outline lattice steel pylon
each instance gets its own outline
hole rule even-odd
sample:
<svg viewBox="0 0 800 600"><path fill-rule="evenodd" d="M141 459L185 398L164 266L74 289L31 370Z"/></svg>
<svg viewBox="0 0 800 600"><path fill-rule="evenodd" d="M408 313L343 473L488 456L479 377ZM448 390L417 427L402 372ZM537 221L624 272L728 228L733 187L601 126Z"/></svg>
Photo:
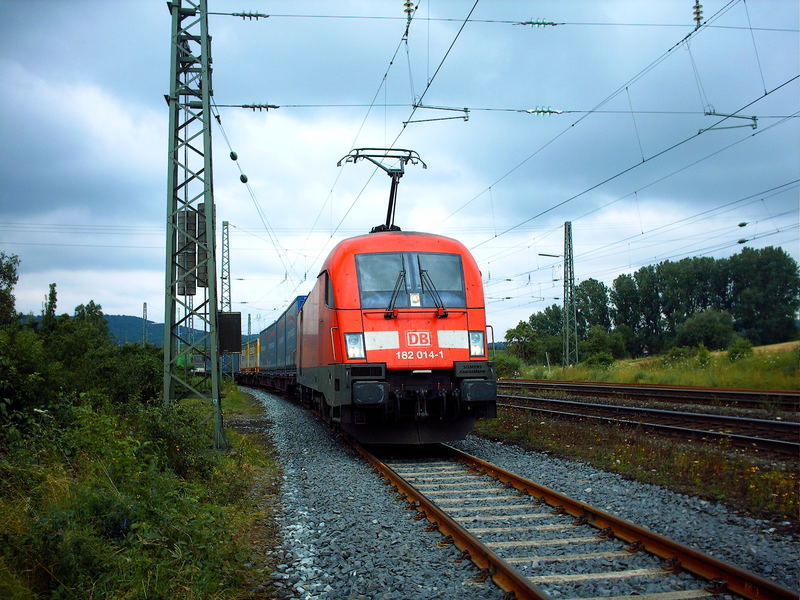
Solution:
<svg viewBox="0 0 800 600"><path fill-rule="evenodd" d="M222 225L221 246L220 281L221 301L220 308L221 312L231 312L232 308L230 274L229 224L229 221L223 221ZM233 378L234 357L230 354L222 354L220 358L222 363L222 373L228 372Z"/></svg>
<svg viewBox="0 0 800 600"><path fill-rule="evenodd" d="M222 221L222 236L221 241L222 245L221 260L221 312L231 312L232 308L230 277L230 259L229 236L229 221Z"/></svg>
<svg viewBox="0 0 800 600"><path fill-rule="evenodd" d="M577 313L575 297L573 247L571 222L567 221L564 225L564 261L562 333L563 337L563 365L569 365L578 364Z"/></svg>
<svg viewBox="0 0 800 600"><path fill-rule="evenodd" d="M168 174L166 245L163 400L166 405L185 393L211 401L213 409L214 445L218 448L226 447L220 400L220 369L217 318L218 310L216 280L215 231L211 142L211 62L206 0L170 0L167 5L172 17L171 35L170 92L166 98L169 108ZM184 325L191 321L198 323L203 331L201 336L187 335ZM202 302L190 302L198 287L207 288Z"/></svg>

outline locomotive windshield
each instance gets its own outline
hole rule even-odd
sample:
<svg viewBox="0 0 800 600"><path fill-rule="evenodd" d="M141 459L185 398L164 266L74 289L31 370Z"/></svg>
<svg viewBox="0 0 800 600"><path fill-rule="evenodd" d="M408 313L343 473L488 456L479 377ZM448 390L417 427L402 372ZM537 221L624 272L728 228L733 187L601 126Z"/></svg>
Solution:
<svg viewBox="0 0 800 600"><path fill-rule="evenodd" d="M362 308L386 308L392 301L393 293L396 285L401 286L394 298L394 308L436 308L440 302L447 308L465 308L466 302L462 262L458 254L428 253L398 253L357 254L356 258L361 304Z"/></svg>

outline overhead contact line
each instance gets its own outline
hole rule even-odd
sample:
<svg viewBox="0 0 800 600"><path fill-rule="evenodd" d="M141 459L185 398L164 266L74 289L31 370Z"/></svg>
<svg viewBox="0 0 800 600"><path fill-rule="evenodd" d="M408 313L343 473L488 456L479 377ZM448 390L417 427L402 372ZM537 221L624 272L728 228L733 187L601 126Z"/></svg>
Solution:
<svg viewBox="0 0 800 600"><path fill-rule="evenodd" d="M659 23L625 22L581 21L557 21L539 20L527 21L516 19L472 19L475 24L490 24L539 27L548 26L618 27L635 27L656 28L660 27L681 28L689 28L695 26L684 23ZM217 12L209 12L209 15L219 15L239 17L245 19L271 18L280 19L315 19L348 20L399 21L406 20L406 17L375 15L315 14L285 13L275 13L269 14L244 11L239 13ZM750 27L723 25L711 25L707 27L716 29L745 30L796 33L800 31L795 28ZM462 18L448 17L417 17L417 21L430 22L460 22Z"/></svg>
<svg viewBox="0 0 800 600"><path fill-rule="evenodd" d="M433 75L428 81L426 86L419 98L417 99L409 116L404 123L403 127L389 146L389 150L393 148L405 130L408 121L412 118L442 67L449 54L467 23L480 0L475 1L467 16L463 21L462 25L438 65ZM356 204L377 172L379 167L375 167L364 185L355 197L331 234L328 241L333 237ZM312 262L314 265L324 251L325 245ZM395 52L395 56L401 45L408 33L408 25L404 36ZM337 182L340 175L337 175ZM380 89L379 86L376 96Z"/></svg>
<svg viewBox="0 0 800 600"><path fill-rule="evenodd" d="M504 230L493 237L485 240L471 247L472 250L516 229L525 224L564 205L645 164L679 147L696 138L750 106L800 78L800 75L796 75L741 107L733 113L720 119L709 128L701 130L696 133L681 140L620 171L568 198L526 219L515 225ZM755 136L770 129L766 128L753 133L739 141ZM783 119L773 124L769 128L787 120ZM566 130L557 136L558 137L563 134ZM548 144L557 138L553 138Z"/></svg>
<svg viewBox="0 0 800 600"><path fill-rule="evenodd" d="M719 18L733 6L739 0L730 0L726 4L699 27L691 31L658 57L595 105L590 111L583 115L549 140L539 147L493 182L489 187L495 186L520 168L535 156L552 144L592 114L624 91L628 87L643 77L671 55L672 51L701 31L709 27L710 23ZM488 191L488 187L463 204L444 219L445 222Z"/></svg>

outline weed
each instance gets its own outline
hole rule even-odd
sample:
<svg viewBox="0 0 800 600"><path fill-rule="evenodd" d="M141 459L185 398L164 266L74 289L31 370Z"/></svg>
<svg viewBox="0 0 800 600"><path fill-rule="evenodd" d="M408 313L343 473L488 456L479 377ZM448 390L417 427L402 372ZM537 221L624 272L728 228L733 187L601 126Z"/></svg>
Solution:
<svg viewBox="0 0 800 600"><path fill-rule="evenodd" d="M257 473L270 463L257 443L231 431L232 450L225 454L212 450L206 408L186 401L168 409L135 403L123 410L109 408L109 404L92 402L74 407L68 426L42 425L43 436L12 445L0 457L0 597L7 598L230 598L245 580L243 567L249 548L247 533L255 509L248 492Z"/></svg>
<svg viewBox="0 0 800 600"><path fill-rule="evenodd" d="M796 519L800 502L798 495L798 465L793 462L783 464L737 452L724 443L714 444L690 444L650 435L646 432L624 427L548 419L501 409L498 419L479 421L475 431L487 437L505 440L536 450L552 452L562 456L587 462L599 468L620 473L635 480L666 486L680 492L709 497L758 514L786 519Z"/></svg>
<svg viewBox="0 0 800 600"><path fill-rule="evenodd" d="M793 390L800 389L800 345L791 349L770 350L748 354L744 351L732 349L737 358L732 360L729 352L713 353L703 348L673 348L664 356L636 361L620 360L606 368L598 368L583 364L572 367L556 367L550 370L540 366L527 366L523 368L523 377L535 379L577 380L686 385L695 386Z"/></svg>

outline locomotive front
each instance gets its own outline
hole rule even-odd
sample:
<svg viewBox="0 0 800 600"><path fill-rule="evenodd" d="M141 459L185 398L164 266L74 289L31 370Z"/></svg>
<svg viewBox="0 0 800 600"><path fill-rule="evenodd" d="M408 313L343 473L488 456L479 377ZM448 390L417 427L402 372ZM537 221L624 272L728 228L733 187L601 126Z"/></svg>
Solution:
<svg viewBox="0 0 800 600"><path fill-rule="evenodd" d="M459 241L428 234L387 231L345 240L333 250L299 316L298 383L306 400L316 403L324 414L363 443L430 443L464 438L476 418L496 416L496 384L493 364L488 359L484 299L480 273L472 256Z"/></svg>

